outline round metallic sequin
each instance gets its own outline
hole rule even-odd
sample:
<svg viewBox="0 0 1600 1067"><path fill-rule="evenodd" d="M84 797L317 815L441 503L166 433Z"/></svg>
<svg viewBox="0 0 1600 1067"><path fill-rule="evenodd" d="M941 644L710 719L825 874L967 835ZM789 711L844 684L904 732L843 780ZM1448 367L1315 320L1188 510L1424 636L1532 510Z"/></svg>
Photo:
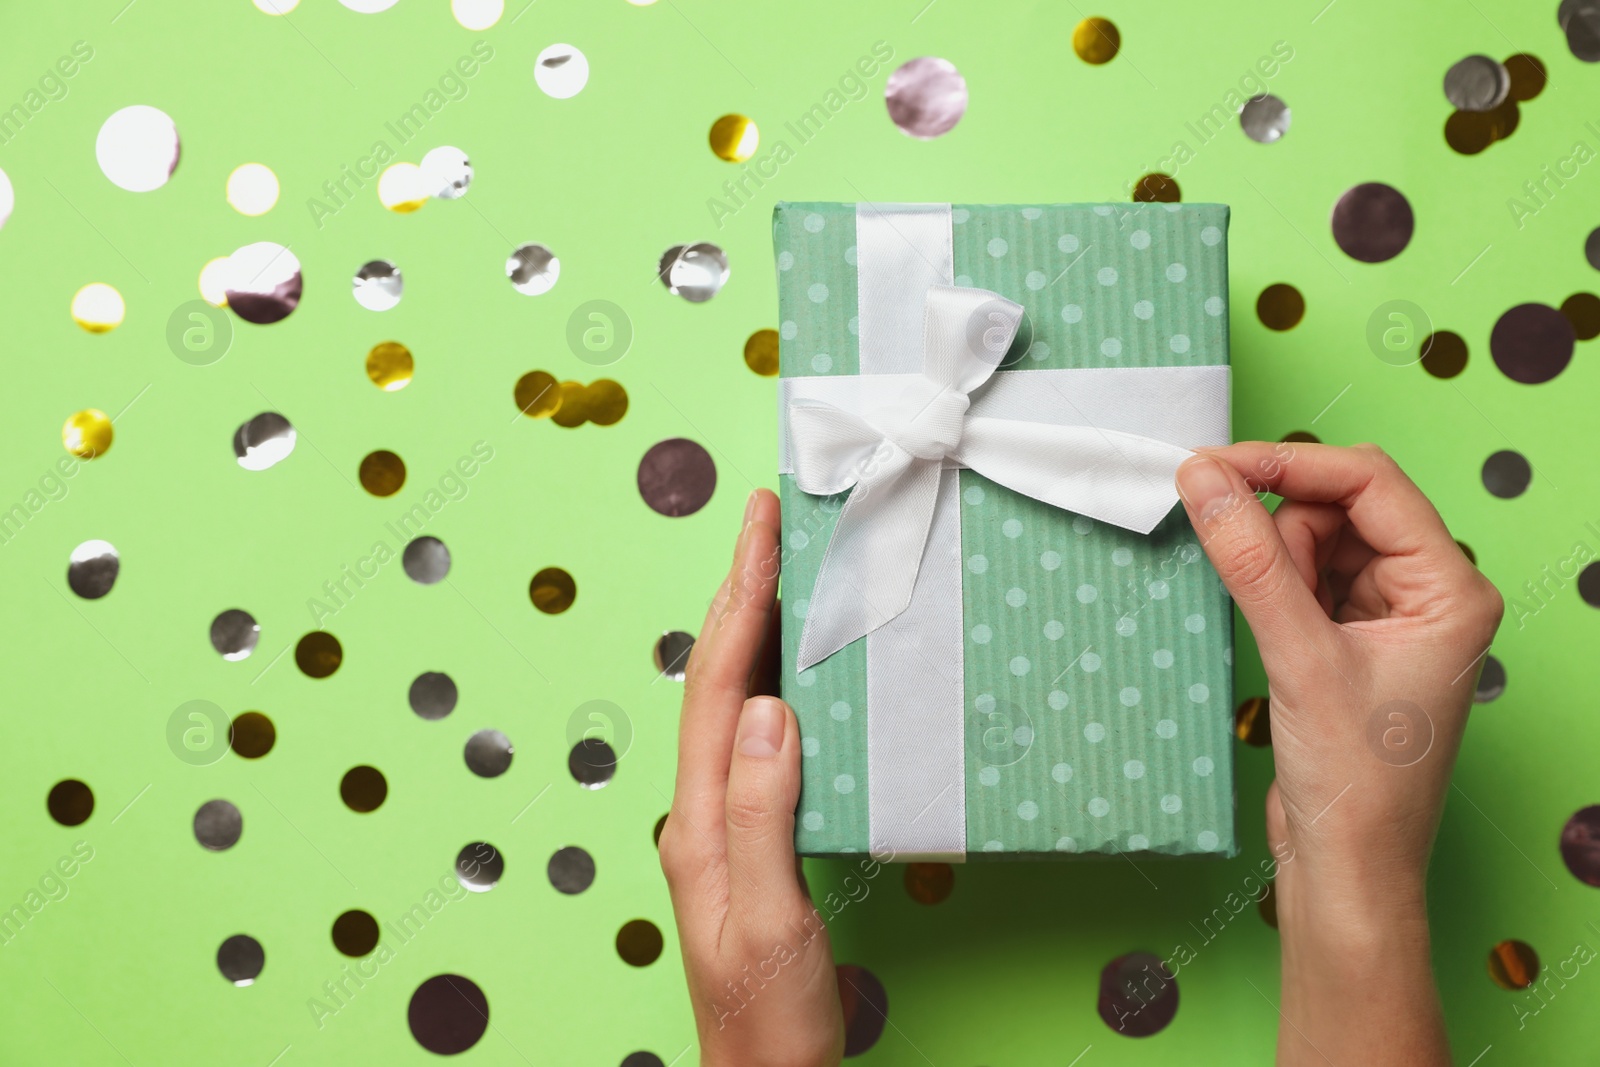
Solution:
<svg viewBox="0 0 1600 1067"><path fill-rule="evenodd" d="M668 814L663 814L656 822L653 829L653 842L658 850L661 835L667 824Z"/></svg>
<svg viewBox="0 0 1600 1067"><path fill-rule="evenodd" d="M1276 283L1265 288L1258 298L1256 310L1261 323L1274 331L1285 331L1293 328L1301 322L1305 311L1305 299L1297 288L1287 283Z"/></svg>
<svg viewBox="0 0 1600 1067"><path fill-rule="evenodd" d="M1591 340L1600 335L1600 297L1592 293L1581 292L1570 295L1560 308L1561 313L1573 327L1575 338L1579 341Z"/></svg>
<svg viewBox="0 0 1600 1067"><path fill-rule="evenodd" d="M719 117L711 126L708 137L711 149L718 158L728 162L741 163L750 159L759 147L759 129L751 119L743 115L732 113Z"/></svg>
<svg viewBox="0 0 1600 1067"><path fill-rule="evenodd" d="M1539 957L1532 947L1519 940L1504 940L1495 945L1488 955L1487 968L1491 979L1503 989L1514 990L1525 989L1534 983L1540 972Z"/></svg>
<svg viewBox="0 0 1600 1067"><path fill-rule="evenodd" d="M1262 94L1248 100L1240 111L1241 130L1252 140L1265 144L1273 143L1281 139L1289 130L1292 117L1290 108L1282 99L1270 94Z"/></svg>
<svg viewBox="0 0 1600 1067"><path fill-rule="evenodd" d="M1279 927L1276 896L1275 881L1268 881L1262 895L1257 901L1259 914L1263 922L1274 929Z"/></svg>
<svg viewBox="0 0 1600 1067"><path fill-rule="evenodd" d="M585 55L577 48L568 44L553 44L540 52L535 63L535 79L539 88L548 95L556 99L567 99L573 97L585 87L589 76L589 66Z"/></svg>
<svg viewBox="0 0 1600 1067"><path fill-rule="evenodd" d="M413 994L408 1005L407 1020L412 1035L425 1050L442 1055L454 1055L465 1051L477 1044L489 1026L489 1006L486 996L473 981L457 974L438 974L424 981Z"/></svg>
<svg viewBox="0 0 1600 1067"><path fill-rule="evenodd" d="M954 882L953 868L949 863L933 862L915 862L906 864L904 876L905 889L911 898L924 905L938 904L947 899L953 890Z"/></svg>
<svg viewBox="0 0 1600 1067"><path fill-rule="evenodd" d="M218 949L216 959L218 968L224 978L240 987L251 985L264 969L264 949L256 939L246 934L236 934L223 941Z"/></svg>
<svg viewBox="0 0 1600 1067"><path fill-rule="evenodd" d="M1600 62L1600 4L1590 0L1567 0L1558 10L1558 16L1565 32L1569 49L1575 57L1584 62L1591 63Z"/></svg>
<svg viewBox="0 0 1600 1067"><path fill-rule="evenodd" d="M526 243L514 249L506 261L505 271L513 286L519 293L532 296L542 295L554 287L559 278L560 262L547 246L537 243Z"/></svg>
<svg viewBox="0 0 1600 1067"><path fill-rule="evenodd" d="M658 276L669 291L692 303L706 302L716 295L728 280L730 270L727 256L718 245L705 242L670 247L658 260Z"/></svg>
<svg viewBox="0 0 1600 1067"><path fill-rule="evenodd" d="M945 134L960 121L968 108L968 89L964 78L953 64L942 58L925 56L912 59L899 67L888 78L885 87L885 100L890 118L903 133L918 139L928 140Z"/></svg>
<svg viewBox="0 0 1600 1067"><path fill-rule="evenodd" d="M636 967L648 966L660 957L664 944L663 938L658 926L646 919L635 919L626 923L620 928L616 937L616 948L619 955L626 963Z"/></svg>
<svg viewBox="0 0 1600 1067"><path fill-rule="evenodd" d="M296 431L285 417L275 412L263 412L237 427L233 440L233 448L238 465L246 470L257 471L268 469L289 456L293 452L297 439Z"/></svg>
<svg viewBox="0 0 1600 1067"><path fill-rule="evenodd" d="M433 194L427 179L419 165L407 162L398 162L390 165L380 174L377 189L377 193L382 206L392 212L399 214L413 213L425 205Z"/></svg>
<svg viewBox="0 0 1600 1067"><path fill-rule="evenodd" d="M589 852L579 846L567 846L556 851L551 857L547 866L547 875L552 886L563 894L575 895L583 892L593 884L596 872L595 863Z"/></svg>
<svg viewBox="0 0 1600 1067"><path fill-rule="evenodd" d="M708 452L696 442L683 438L673 438L658 443L650 448L641 459L637 474L637 487L646 504L660 514L671 517L680 517L696 513L709 501L716 487L717 474L715 464Z"/></svg>
<svg viewBox="0 0 1600 1067"><path fill-rule="evenodd" d="M531 371L519 378L514 388L514 399L520 412L531 418L547 417L557 412L562 402L562 392L559 382L546 371Z"/></svg>
<svg viewBox="0 0 1600 1067"><path fill-rule="evenodd" d="M1572 323L1556 309L1543 304L1527 303L1513 307L1501 315L1491 332L1490 349L1495 364L1508 378L1526 384L1538 384L1551 380L1565 369L1573 356L1576 338Z"/></svg>
<svg viewBox="0 0 1600 1067"><path fill-rule="evenodd" d="M380 929L375 917L359 908L346 911L337 917L331 927L331 936L336 949L344 955L357 958L366 956L376 948L380 938Z"/></svg>
<svg viewBox="0 0 1600 1067"><path fill-rule="evenodd" d="M1494 496L1504 499L1510 499L1522 495L1530 485L1532 477L1531 467L1526 458L1516 451L1502 450L1490 455L1483 464L1481 476L1484 487Z"/></svg>
<svg viewBox="0 0 1600 1067"><path fill-rule="evenodd" d="M1444 93L1449 102L1459 110L1471 112L1484 112L1492 110L1507 99L1511 88L1511 76L1502 64L1487 55L1476 54L1467 56L1450 67L1443 80Z"/></svg>
<svg viewBox="0 0 1600 1067"><path fill-rule="evenodd" d="M112 420L102 410L90 408L74 413L65 422L62 429L62 445L69 453L82 459L93 459L105 453L111 446L114 436Z"/></svg>
<svg viewBox="0 0 1600 1067"><path fill-rule="evenodd" d="M385 260L374 260L363 263L352 279L352 289L355 300L363 307L375 311L386 311L398 305L403 295L403 276L399 268L392 262Z"/></svg>
<svg viewBox="0 0 1600 1067"><path fill-rule="evenodd" d="M1600 271L1600 227L1598 227L1587 236L1584 249L1585 257L1590 266Z"/></svg>
<svg viewBox="0 0 1600 1067"><path fill-rule="evenodd" d="M768 328L758 330L750 335L744 346L744 360L748 368L756 374L767 377L777 376L779 368L779 336L778 331Z"/></svg>
<svg viewBox="0 0 1600 1067"><path fill-rule="evenodd" d="M405 464L397 454L386 450L377 450L364 457L359 467L358 476L362 487L374 496L387 497L397 493L404 485L406 475Z"/></svg>
<svg viewBox="0 0 1600 1067"><path fill-rule="evenodd" d="M200 806L193 819L193 831L197 842L209 851L223 851L235 845L242 835L242 814L235 805L224 799L213 799Z"/></svg>
<svg viewBox="0 0 1600 1067"><path fill-rule="evenodd" d="M115 288L107 284L98 282L85 285L76 292L71 302L70 313L75 323L87 332L96 334L110 332L120 325L125 318L126 308L122 295Z"/></svg>
<svg viewBox="0 0 1600 1067"><path fill-rule="evenodd" d="M1546 87L1548 80L1547 70L1543 62L1535 55L1528 53L1520 53L1507 58L1503 64L1510 78L1510 98L1519 102L1527 102L1537 97Z"/></svg>
<svg viewBox="0 0 1600 1067"><path fill-rule="evenodd" d="M1104 17L1088 17L1080 21L1073 30L1072 45L1075 53L1083 61L1092 65L1100 65L1111 61L1120 51L1120 32L1114 23Z"/></svg>
<svg viewBox="0 0 1600 1067"><path fill-rule="evenodd" d="M163 111L147 105L133 105L114 112L101 126L95 144L96 159L104 175L120 188L135 192L147 192L165 185L175 170L181 155L180 139L173 120Z"/></svg>
<svg viewBox="0 0 1600 1067"><path fill-rule="evenodd" d="M1455 111L1447 118L1444 129L1445 141L1451 149L1462 155L1475 155L1482 152L1497 139L1498 126L1492 113L1482 113Z"/></svg>
<svg viewBox="0 0 1600 1067"><path fill-rule="evenodd" d="M621 384L611 379L597 379L584 388L582 404L584 413L588 421L598 426L610 426L620 421L627 412L629 402L627 393Z"/></svg>
<svg viewBox="0 0 1600 1067"><path fill-rule="evenodd" d="M474 170L466 153L452 146L442 146L431 150L421 159L420 167L425 184L431 195L437 198L450 200L463 198L473 180Z"/></svg>
<svg viewBox="0 0 1600 1067"><path fill-rule="evenodd" d="M269 717L258 711L246 711L235 717L229 726L229 748L241 757L248 759L258 759L268 754L275 744L276 734L274 725Z"/></svg>
<svg viewBox="0 0 1600 1067"><path fill-rule="evenodd" d="M1591 886L1600 887L1600 804L1582 808L1572 815L1563 827L1559 841L1559 849L1564 862L1573 875L1580 881Z"/></svg>
<svg viewBox="0 0 1600 1067"><path fill-rule="evenodd" d="M1386 184L1370 182L1357 185L1346 191L1335 204L1331 218L1331 226L1334 240L1346 254L1359 261L1369 263L1384 262L1400 254L1410 242L1415 226L1414 214L1408 201L1399 191Z"/></svg>
<svg viewBox="0 0 1600 1067"><path fill-rule="evenodd" d="M567 571L558 567L546 567L537 572L530 582L529 595L534 606L544 614L559 614L569 609L576 600L576 582Z"/></svg>
<svg viewBox="0 0 1600 1067"><path fill-rule="evenodd" d="M1179 995L1175 977L1157 955L1147 952L1133 952L1112 960L1101 972L1097 1008L1102 1019L1111 1029L1124 1036L1143 1037L1155 1034L1171 1023L1178 1009Z"/></svg>
<svg viewBox="0 0 1600 1067"><path fill-rule="evenodd" d="M99 599L111 591L119 572L119 556L113 544L103 540L91 540L78 545L70 555L67 576L69 588L83 599Z"/></svg>
<svg viewBox="0 0 1600 1067"><path fill-rule="evenodd" d="M452 14L464 28L475 31L487 30L496 24L504 13L504 0L451 0Z"/></svg>
<svg viewBox="0 0 1600 1067"><path fill-rule="evenodd" d="M421 584L434 584L442 580L448 575L451 563L450 553L446 545L437 538L425 535L414 539L406 545L402 555L402 563L405 573L413 580Z"/></svg>
<svg viewBox="0 0 1600 1067"><path fill-rule="evenodd" d="M551 421L561 427L570 429L580 426L588 419L587 400L587 390L579 381L568 380L558 383L559 400L556 409L550 416Z"/></svg>
<svg viewBox="0 0 1600 1067"><path fill-rule="evenodd" d="M1465 340L1452 331L1436 331L1428 336L1421 345L1421 363L1425 371L1436 378L1447 379L1458 376L1465 369L1468 359L1468 350Z"/></svg>
<svg viewBox="0 0 1600 1067"><path fill-rule="evenodd" d="M880 1038L888 1021L889 1001L883 984L872 972L858 965L843 964L836 966L836 979L842 1008L845 1034L844 1056L849 1057L859 1055L874 1046Z"/></svg>
<svg viewBox="0 0 1600 1067"><path fill-rule="evenodd" d="M414 359L409 349L399 342L387 341L375 345L369 352L365 362L366 375L380 389L390 392L399 391L411 383L414 372Z"/></svg>
<svg viewBox="0 0 1600 1067"><path fill-rule="evenodd" d="M586 737L577 742L570 751L568 761L569 772L580 785L590 790L602 788L614 777L618 760L615 750L600 738Z"/></svg>
<svg viewBox="0 0 1600 1067"><path fill-rule="evenodd" d="M241 319L256 324L271 324L283 320L295 310L302 296L303 282L300 261L286 247L270 242L258 242L238 248L227 260L225 293L227 306Z"/></svg>
<svg viewBox="0 0 1600 1067"><path fill-rule="evenodd" d="M358 765L348 770L340 781L340 797L349 809L358 813L370 813L380 807L386 799L388 788L384 775L376 768L369 765Z"/></svg>
<svg viewBox="0 0 1600 1067"><path fill-rule="evenodd" d="M497 777L509 770L514 754L514 748L509 738L499 730L483 729L474 733L467 741L464 750L464 757L467 767L476 775L487 778Z"/></svg>
<svg viewBox="0 0 1600 1067"><path fill-rule="evenodd" d="M1170 176L1162 173L1151 173L1140 178L1133 188L1132 201L1142 203L1177 203L1181 201L1181 188L1176 180Z"/></svg>
<svg viewBox="0 0 1600 1067"><path fill-rule="evenodd" d="M237 212L249 217L255 217L266 213L277 203L280 191L278 178L270 168L260 163L247 163L236 168L230 174L226 182L225 191L226 200Z"/></svg>
<svg viewBox="0 0 1600 1067"><path fill-rule="evenodd" d="M669 1067L658 1055L648 1051L636 1051L625 1056L621 1063L620 1067ZM638 4L639 0L630 0L630 1Z"/></svg>
<svg viewBox="0 0 1600 1067"><path fill-rule="evenodd" d="M504 856L493 846L485 842L477 842L466 845L459 853L456 861L455 872L457 879L464 887L473 892L486 892L493 888L503 876L505 868Z"/></svg>
<svg viewBox="0 0 1600 1067"><path fill-rule="evenodd" d="M1235 715L1235 733L1240 740L1255 747L1265 747L1271 744L1269 697L1256 696L1247 698L1238 705Z"/></svg>
<svg viewBox="0 0 1600 1067"><path fill-rule="evenodd" d="M212 646L225 660L234 661L246 659L253 653L259 641L260 627L252 615L240 609L228 609L218 614L211 623L209 637Z"/></svg>
<svg viewBox="0 0 1600 1067"><path fill-rule="evenodd" d="M1477 562L1475 553L1467 543L1457 540L1456 544L1466 558L1476 567Z"/></svg>
<svg viewBox="0 0 1600 1067"><path fill-rule="evenodd" d="M426 720L439 720L449 715L455 708L459 697L457 685L448 674L441 672L424 672L414 679L408 691L408 702L414 713Z"/></svg>
<svg viewBox="0 0 1600 1067"><path fill-rule="evenodd" d="M202 298L213 307L221 308L227 305L226 291L230 268L230 257L223 256L210 259L203 265L197 281L198 290Z"/></svg>
<svg viewBox="0 0 1600 1067"><path fill-rule="evenodd" d="M6 173L0 169L0 229L4 226L11 216L15 203L14 187Z"/></svg>
<svg viewBox="0 0 1600 1067"><path fill-rule="evenodd" d="M1293 431L1284 435L1280 440L1285 443L1300 443L1317 444L1321 443L1320 438L1316 435L1308 431Z"/></svg>
<svg viewBox="0 0 1600 1067"><path fill-rule="evenodd" d="M1577 582L1577 590L1582 600L1592 607L1600 608L1600 561L1590 563L1580 572Z"/></svg>
<svg viewBox="0 0 1600 1067"><path fill-rule="evenodd" d="M1475 689L1473 702L1479 704L1492 702L1504 694L1507 683L1507 675L1503 665L1494 655L1486 655Z"/></svg>
<svg viewBox="0 0 1600 1067"><path fill-rule="evenodd" d="M673 681L684 681L686 674L687 663L694 644L694 636L682 631L663 632L654 645L653 658L658 674Z"/></svg>
<svg viewBox="0 0 1600 1067"><path fill-rule="evenodd" d="M300 670L309 677L318 679L327 678L337 671L342 662L342 646L336 637L327 631L315 630L303 635L295 647L295 661Z"/></svg>
<svg viewBox="0 0 1600 1067"><path fill-rule="evenodd" d="M94 810L94 796L89 786L77 779L65 779L56 783L47 794L47 810L54 820L64 826L77 826L88 820Z"/></svg>

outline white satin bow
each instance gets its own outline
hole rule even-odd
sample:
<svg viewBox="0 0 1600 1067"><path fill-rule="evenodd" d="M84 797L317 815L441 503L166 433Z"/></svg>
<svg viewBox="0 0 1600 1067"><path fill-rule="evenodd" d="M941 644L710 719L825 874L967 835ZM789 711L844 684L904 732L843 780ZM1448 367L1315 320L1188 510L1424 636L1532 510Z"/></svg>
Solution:
<svg viewBox="0 0 1600 1067"><path fill-rule="evenodd" d="M922 373L899 376L894 397L857 414L824 404L796 403L788 408L792 458L798 488L811 495L831 495L851 489L824 556L806 613L796 670L805 670L900 615L911 601L933 515L942 470L946 465L968 467L996 483L1052 505L1143 534L1149 533L1178 501L1173 474L1191 449L1150 437L1088 425L1058 425L968 414L970 395L987 384L1011 344L1024 313L1021 306L987 290L937 285L928 288L924 321ZM1074 401L1062 393L1063 406Z"/></svg>

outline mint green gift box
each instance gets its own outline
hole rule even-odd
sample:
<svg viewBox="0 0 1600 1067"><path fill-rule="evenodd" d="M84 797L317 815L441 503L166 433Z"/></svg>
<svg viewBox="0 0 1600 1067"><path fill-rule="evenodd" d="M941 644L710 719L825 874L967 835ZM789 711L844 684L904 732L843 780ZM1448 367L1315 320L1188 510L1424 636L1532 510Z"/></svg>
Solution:
<svg viewBox="0 0 1600 1067"><path fill-rule="evenodd" d="M1232 608L1181 506L1145 536L1041 503L964 468L959 474L961 590L948 609L961 615L961 750L966 859L1045 858L1092 854L1234 855ZM995 375L1050 368L1227 367L1229 351L1226 244L1228 209L1221 205L1127 204L1119 205L951 205L948 244L953 285L990 290L1024 307L1027 318ZM870 851L883 858L963 858L900 855L893 841L874 839L870 796L867 638L856 640L805 671L795 671L804 616L844 497L812 497L787 473L779 475L784 521L781 584L784 611L782 695L796 711L802 738L802 791L796 814L796 851L818 857ZM775 210L774 235L780 308L780 374L784 379L861 374L856 204L780 203ZM914 673L882 683L917 686Z"/></svg>

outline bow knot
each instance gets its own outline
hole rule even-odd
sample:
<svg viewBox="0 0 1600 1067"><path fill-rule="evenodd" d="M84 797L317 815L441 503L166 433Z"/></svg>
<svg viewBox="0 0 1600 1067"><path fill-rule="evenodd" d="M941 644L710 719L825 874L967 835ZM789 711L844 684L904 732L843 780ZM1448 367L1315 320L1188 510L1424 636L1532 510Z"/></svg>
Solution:
<svg viewBox="0 0 1600 1067"><path fill-rule="evenodd" d="M940 387L924 377L919 384L925 386L912 392L931 393L924 401L911 400L905 406L909 412L893 414L877 423L887 439L918 459L941 460L955 453L961 441L966 414L971 402L968 395L948 386Z"/></svg>

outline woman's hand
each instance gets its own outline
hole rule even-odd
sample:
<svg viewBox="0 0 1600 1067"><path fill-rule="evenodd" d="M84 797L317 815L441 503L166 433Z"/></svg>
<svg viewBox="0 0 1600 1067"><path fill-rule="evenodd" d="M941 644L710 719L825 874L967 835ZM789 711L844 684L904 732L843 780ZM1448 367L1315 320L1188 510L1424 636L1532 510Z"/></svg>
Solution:
<svg viewBox="0 0 1600 1067"><path fill-rule="evenodd" d="M1284 967L1279 1063L1449 1064L1449 1057L1430 969L1424 887L1427 862L1481 665L1502 616L1502 598L1460 551L1433 506L1390 458L1377 448L1248 442L1204 451L1180 467L1177 483L1201 543L1252 629L1268 676L1276 780L1266 796L1268 842L1280 862L1276 888ZM1263 489L1285 497L1272 514L1253 495Z"/></svg>
<svg viewBox="0 0 1600 1067"><path fill-rule="evenodd" d="M759 489L750 496L730 573L716 594L688 663L680 726L679 757L674 803L660 838L660 860L670 888L704 1067L819 1067L840 1062L844 1036L836 973L827 933L808 896L793 848L794 814L800 787L800 737L793 711L771 694L776 673L779 504L773 493Z"/></svg>

